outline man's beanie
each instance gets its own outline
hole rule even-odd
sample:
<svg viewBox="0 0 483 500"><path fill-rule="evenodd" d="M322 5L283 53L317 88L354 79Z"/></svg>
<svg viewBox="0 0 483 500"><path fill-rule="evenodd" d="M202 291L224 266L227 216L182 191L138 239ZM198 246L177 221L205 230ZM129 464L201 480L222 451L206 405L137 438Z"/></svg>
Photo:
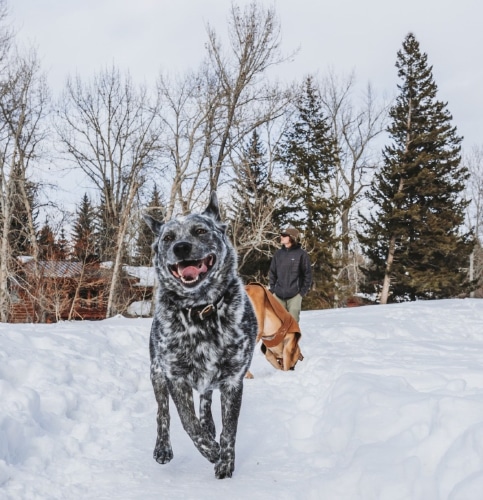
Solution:
<svg viewBox="0 0 483 500"><path fill-rule="evenodd" d="M285 234L289 235L294 242L297 242L300 234L298 230L294 227L292 226L288 226L282 230L281 233L281 234Z"/></svg>

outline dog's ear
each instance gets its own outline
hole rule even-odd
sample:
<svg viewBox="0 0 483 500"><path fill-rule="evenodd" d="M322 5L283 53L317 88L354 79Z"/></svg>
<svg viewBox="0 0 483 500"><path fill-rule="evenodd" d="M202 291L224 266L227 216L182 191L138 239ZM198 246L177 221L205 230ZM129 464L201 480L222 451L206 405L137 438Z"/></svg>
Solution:
<svg viewBox="0 0 483 500"><path fill-rule="evenodd" d="M216 191L212 191L210 196L210 200L208 205L203 214L209 216L215 220L215 221L220 222L221 220L218 201Z"/></svg>
<svg viewBox="0 0 483 500"><path fill-rule="evenodd" d="M156 235L160 233L160 230L163 225L164 224L147 213L143 213L143 217L145 221L152 231Z"/></svg>

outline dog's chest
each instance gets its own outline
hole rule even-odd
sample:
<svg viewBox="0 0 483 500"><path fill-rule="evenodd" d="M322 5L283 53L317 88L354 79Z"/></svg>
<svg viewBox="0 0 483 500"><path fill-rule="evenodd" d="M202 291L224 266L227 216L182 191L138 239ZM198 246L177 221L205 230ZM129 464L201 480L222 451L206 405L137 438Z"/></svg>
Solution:
<svg viewBox="0 0 483 500"><path fill-rule="evenodd" d="M228 327L215 320L210 320L201 323L189 324L181 321L177 322L171 321L169 329L165 325L159 330L152 332L153 362L159 366L169 379L183 379L200 392L210 388L217 388L221 382L231 377L237 378L244 375L250 361L252 351L248 337L240 334L238 329Z"/></svg>

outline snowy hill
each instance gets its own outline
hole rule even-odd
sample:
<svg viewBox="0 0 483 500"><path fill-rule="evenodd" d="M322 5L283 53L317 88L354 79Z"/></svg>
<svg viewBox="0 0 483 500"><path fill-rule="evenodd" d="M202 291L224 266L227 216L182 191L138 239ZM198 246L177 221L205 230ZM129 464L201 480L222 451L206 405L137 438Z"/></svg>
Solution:
<svg viewBox="0 0 483 500"><path fill-rule="evenodd" d="M142 499L317 500L366 499L475 500L482 498L483 484L483 300L467 299L303 312L301 318L303 360L292 373L277 372L266 362L257 346L252 368L255 378L246 382L238 435L236 467L233 479L215 480L213 466L199 454L181 427L176 410L172 410L173 461L162 467L152 459L156 431L155 424L156 406L149 378L148 339L151 320L115 318L99 322L72 322L49 325L22 325L0 324L0 499ZM215 420L219 423L219 404L215 401Z"/></svg>

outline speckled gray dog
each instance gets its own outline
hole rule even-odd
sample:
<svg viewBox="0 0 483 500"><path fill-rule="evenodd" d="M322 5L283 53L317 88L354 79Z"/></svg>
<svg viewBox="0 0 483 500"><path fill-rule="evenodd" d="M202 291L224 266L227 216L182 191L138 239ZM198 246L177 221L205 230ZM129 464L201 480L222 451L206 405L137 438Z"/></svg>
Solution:
<svg viewBox="0 0 483 500"><path fill-rule="evenodd" d="M242 399L243 380L251 361L257 333L257 322L253 309L238 275L236 254L226 235L226 225L221 222L216 194L212 193L208 207L202 214L193 214L162 223L146 215L145 220L156 235L154 263L158 282L158 290L150 340L151 378L158 406L157 421L157 439L153 457L162 465L173 458L169 432L169 394L173 399L183 426L202 455L215 465L215 474L218 479L231 477L234 469L236 432ZM220 389L223 427L220 436L220 444L215 440L216 432L211 410L213 389ZM199 419L196 414L193 397L193 388L200 393Z"/></svg>

